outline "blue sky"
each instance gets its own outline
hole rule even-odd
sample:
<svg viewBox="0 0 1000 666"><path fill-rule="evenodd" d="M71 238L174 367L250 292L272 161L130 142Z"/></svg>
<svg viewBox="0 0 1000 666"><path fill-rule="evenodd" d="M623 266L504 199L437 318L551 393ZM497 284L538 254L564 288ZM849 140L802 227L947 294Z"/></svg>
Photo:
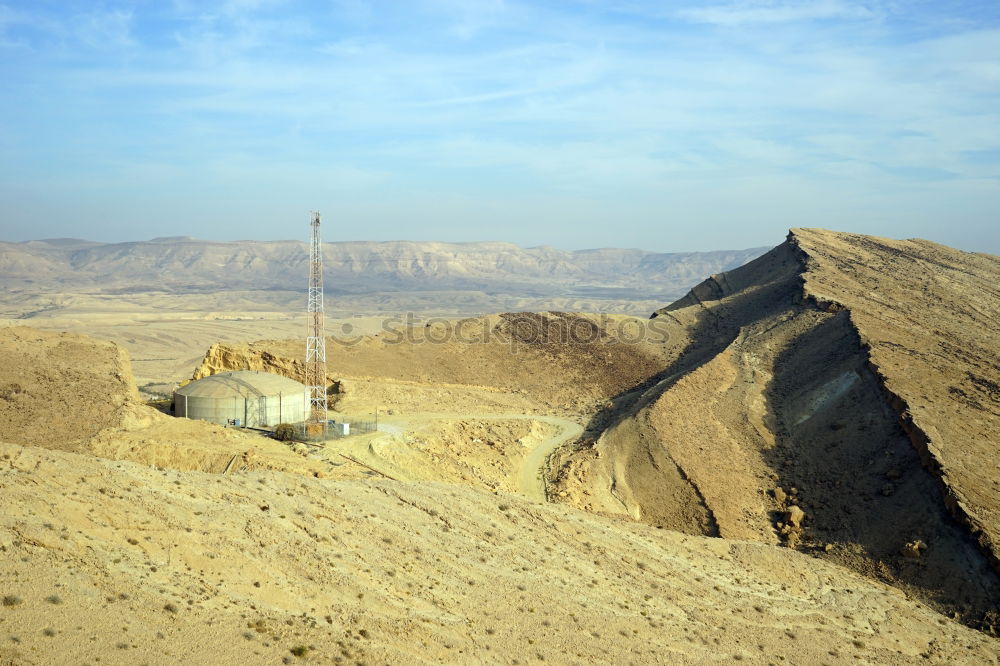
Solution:
<svg viewBox="0 0 1000 666"><path fill-rule="evenodd" d="M0 2L0 240L71 236L111 242L180 234L219 240L306 238L309 210L323 211L325 240L498 240L571 249L610 246L681 251L776 245L790 226L814 226L896 237L923 237L966 249L1000 252L1000 2L843 0L709 2L448 0L365 2L359 0L97 1Z"/></svg>

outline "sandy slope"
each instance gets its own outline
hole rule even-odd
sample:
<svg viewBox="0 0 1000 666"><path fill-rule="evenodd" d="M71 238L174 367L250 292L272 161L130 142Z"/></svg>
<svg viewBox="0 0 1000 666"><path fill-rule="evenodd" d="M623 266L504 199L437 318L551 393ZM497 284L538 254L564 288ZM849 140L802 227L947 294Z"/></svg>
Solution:
<svg viewBox="0 0 1000 666"><path fill-rule="evenodd" d="M997 663L998 643L908 600L898 591L867 581L836 566L773 546L684 535L632 523L617 523L565 507L537 504L453 485L380 482L335 482L276 472L253 472L229 476L171 471L42 449L0 444L0 491L5 507L0 517L0 596L0 664L92 663L205 664L232 663L523 663L829 663Z"/></svg>

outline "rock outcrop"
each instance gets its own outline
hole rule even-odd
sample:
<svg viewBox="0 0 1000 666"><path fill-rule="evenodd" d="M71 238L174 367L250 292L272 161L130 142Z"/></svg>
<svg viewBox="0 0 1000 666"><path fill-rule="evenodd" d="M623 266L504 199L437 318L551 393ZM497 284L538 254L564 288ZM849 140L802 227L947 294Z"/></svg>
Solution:
<svg viewBox="0 0 1000 666"><path fill-rule="evenodd" d="M300 360L279 356L267 350L259 350L247 345L225 344L213 344L206 352L201 364L197 367L192 376L193 381L222 372L237 370L252 370L273 373L293 379L304 384L306 380L306 370L304 362Z"/></svg>

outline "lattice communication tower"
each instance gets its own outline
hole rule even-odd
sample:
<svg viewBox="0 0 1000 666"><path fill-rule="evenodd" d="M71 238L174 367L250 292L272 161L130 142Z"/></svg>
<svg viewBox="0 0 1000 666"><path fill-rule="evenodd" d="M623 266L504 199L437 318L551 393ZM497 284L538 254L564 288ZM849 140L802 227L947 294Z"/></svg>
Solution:
<svg viewBox="0 0 1000 666"><path fill-rule="evenodd" d="M307 420L307 432L314 434L326 427L328 407L326 385L326 351L324 327L323 278L322 253L320 235L320 212L312 212L311 218L310 269L308 299L307 305L308 327L306 342L306 382L310 408Z"/></svg>

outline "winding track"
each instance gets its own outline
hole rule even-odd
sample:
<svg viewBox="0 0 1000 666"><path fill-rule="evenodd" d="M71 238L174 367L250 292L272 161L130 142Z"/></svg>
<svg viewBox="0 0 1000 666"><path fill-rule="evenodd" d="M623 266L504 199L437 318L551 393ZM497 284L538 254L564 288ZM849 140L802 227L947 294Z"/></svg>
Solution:
<svg viewBox="0 0 1000 666"><path fill-rule="evenodd" d="M579 438L583 431L583 426L575 421L559 417L530 414L417 413L398 418L392 423L380 423L380 431L367 441L370 442L377 438L399 434L407 430L409 423L432 419L499 420L510 420L514 419L538 421L558 427L558 431L535 446L523 457L517 470L516 485L518 492L541 503L547 501L544 475L546 461L553 452L567 442ZM367 446L362 450L356 449L351 454L363 460L354 460L389 478L407 479L397 469L387 470L393 466Z"/></svg>
<svg viewBox="0 0 1000 666"><path fill-rule="evenodd" d="M520 493L542 502L547 501L545 482L545 465L548 458L554 451L568 441L577 439L583 433L583 428L580 424L570 420L556 417L526 415L513 418L527 418L555 425L560 431L537 445L523 458L519 467L517 481L517 486Z"/></svg>

